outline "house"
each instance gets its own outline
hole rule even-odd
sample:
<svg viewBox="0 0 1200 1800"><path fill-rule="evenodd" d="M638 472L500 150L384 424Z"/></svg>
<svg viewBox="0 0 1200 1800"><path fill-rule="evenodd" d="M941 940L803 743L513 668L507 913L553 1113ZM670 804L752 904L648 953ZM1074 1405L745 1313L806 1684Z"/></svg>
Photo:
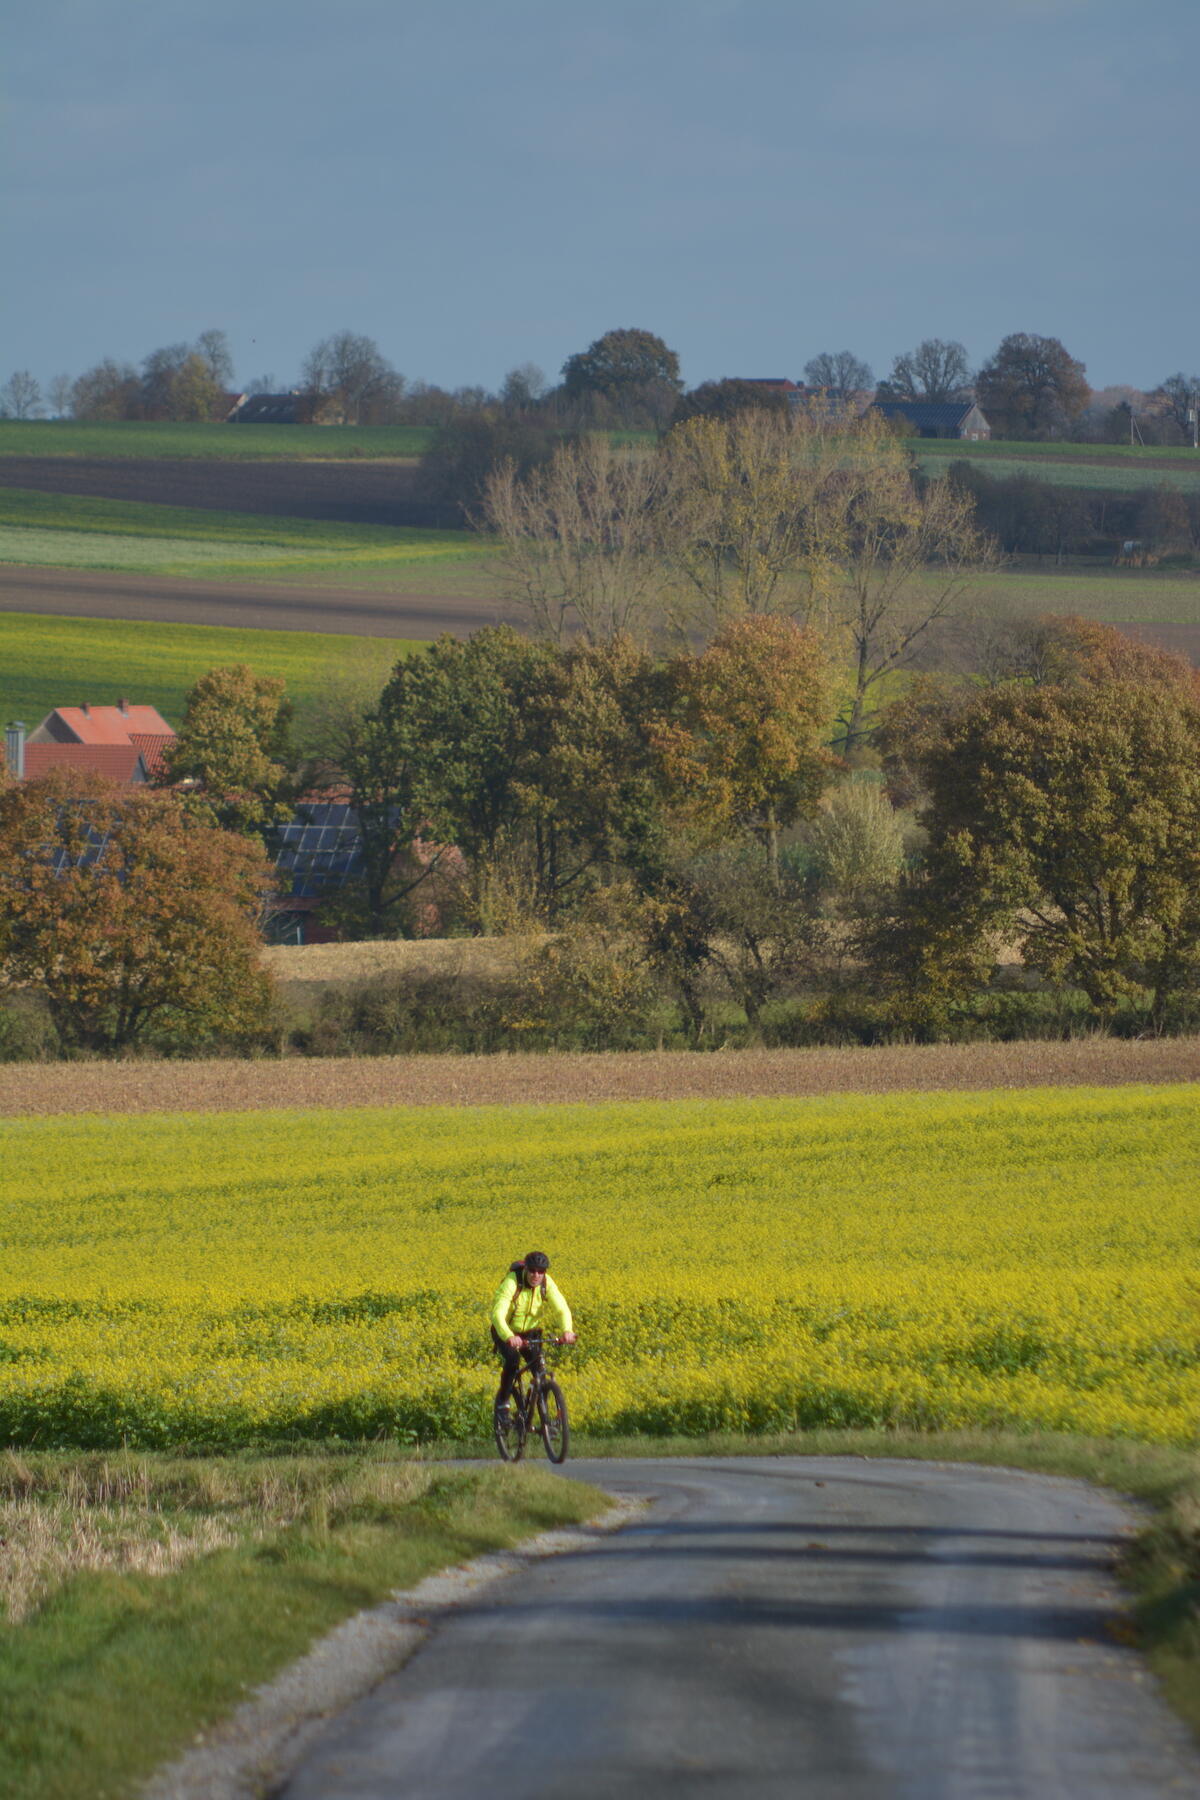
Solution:
<svg viewBox="0 0 1200 1800"><path fill-rule="evenodd" d="M153 706L130 704L124 697L114 706L57 707L30 733L20 720L6 727L6 759L10 775L17 779L35 779L58 767L82 770L122 782L145 783L163 770L163 753L177 735Z"/></svg>
<svg viewBox="0 0 1200 1800"><path fill-rule="evenodd" d="M259 424L282 425L313 424L315 411L315 396L294 390L283 394L243 394L226 416L224 422L239 424Z"/></svg>
<svg viewBox="0 0 1200 1800"><path fill-rule="evenodd" d="M873 401L873 409L888 419L900 419L912 428L907 435L925 438L982 441L991 438L991 426L974 401L966 400L935 402L912 400L877 400Z"/></svg>

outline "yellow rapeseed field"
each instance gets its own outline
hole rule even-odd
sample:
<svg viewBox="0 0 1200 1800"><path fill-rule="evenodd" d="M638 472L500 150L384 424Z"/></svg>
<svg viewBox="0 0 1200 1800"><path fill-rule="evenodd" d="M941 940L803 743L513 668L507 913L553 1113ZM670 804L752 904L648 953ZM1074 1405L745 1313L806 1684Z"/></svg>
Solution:
<svg viewBox="0 0 1200 1800"><path fill-rule="evenodd" d="M1200 1416L1200 1114L1195 1086L1163 1086L522 1108L392 1109L20 1119L0 1123L4 1178L0 1275L0 1442L45 1444L218 1445L301 1436L472 1437L486 1431L495 1376L487 1334L487 1304L509 1260L544 1247L575 1310L581 1343L558 1360L578 1427L597 1434L880 1424L1042 1427L1177 1443L1194 1441Z"/></svg>

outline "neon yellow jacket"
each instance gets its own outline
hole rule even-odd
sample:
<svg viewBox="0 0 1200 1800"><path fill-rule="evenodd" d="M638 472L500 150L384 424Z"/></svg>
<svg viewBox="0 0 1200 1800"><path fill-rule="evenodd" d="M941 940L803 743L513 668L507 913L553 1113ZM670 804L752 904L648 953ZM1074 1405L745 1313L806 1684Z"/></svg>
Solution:
<svg viewBox="0 0 1200 1800"><path fill-rule="evenodd" d="M563 1295L553 1280L547 1274L544 1285L529 1288L510 1270L497 1290L491 1309L491 1322L499 1337L521 1336L544 1327L543 1311L552 1323L552 1328L561 1332L573 1331L572 1315Z"/></svg>

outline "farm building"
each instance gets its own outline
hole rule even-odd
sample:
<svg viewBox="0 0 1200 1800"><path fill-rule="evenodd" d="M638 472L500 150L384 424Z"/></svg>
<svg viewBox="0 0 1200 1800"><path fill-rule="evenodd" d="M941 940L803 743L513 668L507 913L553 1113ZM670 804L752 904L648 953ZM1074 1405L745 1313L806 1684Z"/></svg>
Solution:
<svg viewBox="0 0 1200 1800"><path fill-rule="evenodd" d="M991 426L974 401L933 402L912 400L875 400L872 407L886 418L904 420L911 428L911 435L926 438L955 439L970 441L981 441L991 438Z"/></svg>
<svg viewBox="0 0 1200 1800"><path fill-rule="evenodd" d="M63 767L96 774L121 782L143 783L161 769L164 750L176 734L152 705L132 705L123 698L114 706L59 707L50 712L31 733L21 721L6 727L6 756L9 772L15 779L35 779L54 768Z"/></svg>

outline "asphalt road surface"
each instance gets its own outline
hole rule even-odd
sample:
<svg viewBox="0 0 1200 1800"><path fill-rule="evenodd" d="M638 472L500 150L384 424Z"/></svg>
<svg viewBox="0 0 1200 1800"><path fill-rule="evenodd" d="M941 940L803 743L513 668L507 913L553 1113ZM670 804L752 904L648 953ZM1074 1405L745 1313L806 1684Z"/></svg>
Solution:
<svg viewBox="0 0 1200 1800"><path fill-rule="evenodd" d="M849 1459L742 1459L574 1463L573 1473L613 1492L652 1495L655 1504L633 1524L581 1552L547 1560L445 1618L407 1665L330 1724L282 1790L283 1800L374 1800L405 1795L472 1800L491 1794L545 1800L695 1796L704 1800L1136 1800L1200 1794L1200 1752L1113 1628L1120 1600L1110 1566L1132 1516L1114 1499L1077 1482L958 1466Z"/></svg>

